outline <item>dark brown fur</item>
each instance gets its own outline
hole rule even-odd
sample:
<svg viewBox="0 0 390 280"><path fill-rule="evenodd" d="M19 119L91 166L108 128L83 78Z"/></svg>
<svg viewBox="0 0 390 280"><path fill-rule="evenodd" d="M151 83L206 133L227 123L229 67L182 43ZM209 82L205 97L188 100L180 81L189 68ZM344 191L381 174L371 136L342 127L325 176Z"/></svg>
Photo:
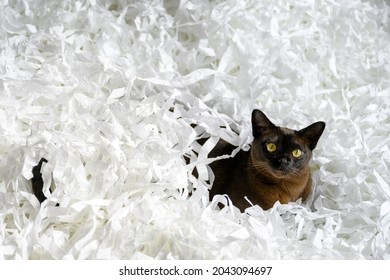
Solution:
<svg viewBox="0 0 390 280"><path fill-rule="evenodd" d="M32 184L32 187L34 195L36 196L40 203L44 202L47 199L43 192L44 181L43 180L41 171L42 165L43 163L47 163L48 162L45 158L41 158L38 164L32 168L32 172L33 176L31 180ZM55 206L59 206L58 202ZM49 191L51 192L50 188Z"/></svg>
<svg viewBox="0 0 390 280"><path fill-rule="evenodd" d="M311 176L308 163L319 138L325 127L325 123L317 122L304 129L297 131L286 128L277 127L259 110L254 110L252 114L252 123L254 140L249 151L240 151L232 158L219 160L209 164L215 175L215 180L210 191L210 199L217 194L227 194L235 206L243 211L251 205L247 199L265 209L271 208L277 200L283 203L293 202L301 198L305 201L311 190ZM208 156L215 157L224 154L230 154L236 147L226 142L221 140ZM270 156L264 146L270 142L275 142L283 149ZM290 151L298 147L302 150L302 157L295 159Z"/></svg>
<svg viewBox="0 0 390 280"><path fill-rule="evenodd" d="M46 199L45 195L43 193L43 187L44 183L42 177L41 171L42 165L44 162L47 163L47 161L45 158L41 158L41 159L36 167L35 165L32 169L33 176L31 180L32 184L33 191L35 195L41 204Z"/></svg>

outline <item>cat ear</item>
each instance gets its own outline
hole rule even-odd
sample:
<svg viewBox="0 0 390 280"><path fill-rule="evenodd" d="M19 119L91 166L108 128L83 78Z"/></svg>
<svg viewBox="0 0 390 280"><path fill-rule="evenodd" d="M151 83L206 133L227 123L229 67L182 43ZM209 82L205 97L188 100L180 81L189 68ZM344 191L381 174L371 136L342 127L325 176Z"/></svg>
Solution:
<svg viewBox="0 0 390 280"><path fill-rule="evenodd" d="M316 122L301 130L297 133L301 136L307 141L309 149L312 150L316 147L317 143L325 128L325 123L323 122Z"/></svg>
<svg viewBox="0 0 390 280"><path fill-rule="evenodd" d="M254 109L252 113L252 131L254 138L258 137L262 134L267 131L275 128L275 126L266 116L263 112L257 109Z"/></svg>

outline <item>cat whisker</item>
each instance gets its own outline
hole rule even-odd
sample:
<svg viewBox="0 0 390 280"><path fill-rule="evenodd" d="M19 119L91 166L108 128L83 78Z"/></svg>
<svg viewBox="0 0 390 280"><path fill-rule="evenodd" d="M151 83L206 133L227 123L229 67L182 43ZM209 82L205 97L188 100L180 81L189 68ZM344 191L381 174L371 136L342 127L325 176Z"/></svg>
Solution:
<svg viewBox="0 0 390 280"><path fill-rule="evenodd" d="M302 170L290 170L286 171L278 170L273 170L264 162L256 162L248 167L256 173L253 174L257 175L261 174L266 175L270 175L278 179L282 179L283 178L288 177L296 179L300 179L304 173L302 173Z"/></svg>
<svg viewBox="0 0 390 280"><path fill-rule="evenodd" d="M253 163L250 167L251 169L255 171L255 176L259 175L259 174L271 176L277 179L280 179L285 177L287 175L283 174L280 174L280 172L273 170L271 170L269 166L265 163L261 162L256 162L258 163Z"/></svg>

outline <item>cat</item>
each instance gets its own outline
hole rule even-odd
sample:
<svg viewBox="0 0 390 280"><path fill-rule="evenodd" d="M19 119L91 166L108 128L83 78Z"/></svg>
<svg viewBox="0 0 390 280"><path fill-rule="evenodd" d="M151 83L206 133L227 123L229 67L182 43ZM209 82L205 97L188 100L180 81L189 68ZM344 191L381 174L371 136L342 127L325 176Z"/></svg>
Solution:
<svg viewBox="0 0 390 280"><path fill-rule="evenodd" d="M239 151L234 157L215 161L209 165L216 177L209 193L211 199L218 194L226 194L237 208L242 212L253 204L258 205L265 210L272 208L277 201L283 204L296 201L301 197L304 202L310 193L312 184L309 163L314 149L325 128L325 122L316 122L298 131L274 125L261 110L255 109L252 113L252 132L254 139L248 151ZM214 157L225 154L230 154L236 147L221 139L214 149L210 152L209 157Z"/></svg>

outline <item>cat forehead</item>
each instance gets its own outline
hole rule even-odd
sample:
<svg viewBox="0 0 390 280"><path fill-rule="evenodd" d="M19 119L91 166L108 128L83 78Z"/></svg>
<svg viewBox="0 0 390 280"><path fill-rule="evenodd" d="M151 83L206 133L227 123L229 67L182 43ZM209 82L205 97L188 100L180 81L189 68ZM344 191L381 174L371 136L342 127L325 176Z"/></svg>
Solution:
<svg viewBox="0 0 390 280"><path fill-rule="evenodd" d="M296 131L293 130L288 128L282 127L278 127L278 129L272 132L267 134L264 139L267 141L272 142L281 142L279 141L288 142L293 142L297 144L299 144L296 142L300 142L298 138L296 136Z"/></svg>
<svg viewBox="0 0 390 280"><path fill-rule="evenodd" d="M270 141L271 140L276 141L281 138L287 138L291 139L295 134L295 131L291 129L283 127L277 127L277 129L267 135Z"/></svg>
<svg viewBox="0 0 390 280"><path fill-rule="evenodd" d="M279 127L280 132L285 135L294 135L295 133L295 131L291 129L284 127Z"/></svg>

